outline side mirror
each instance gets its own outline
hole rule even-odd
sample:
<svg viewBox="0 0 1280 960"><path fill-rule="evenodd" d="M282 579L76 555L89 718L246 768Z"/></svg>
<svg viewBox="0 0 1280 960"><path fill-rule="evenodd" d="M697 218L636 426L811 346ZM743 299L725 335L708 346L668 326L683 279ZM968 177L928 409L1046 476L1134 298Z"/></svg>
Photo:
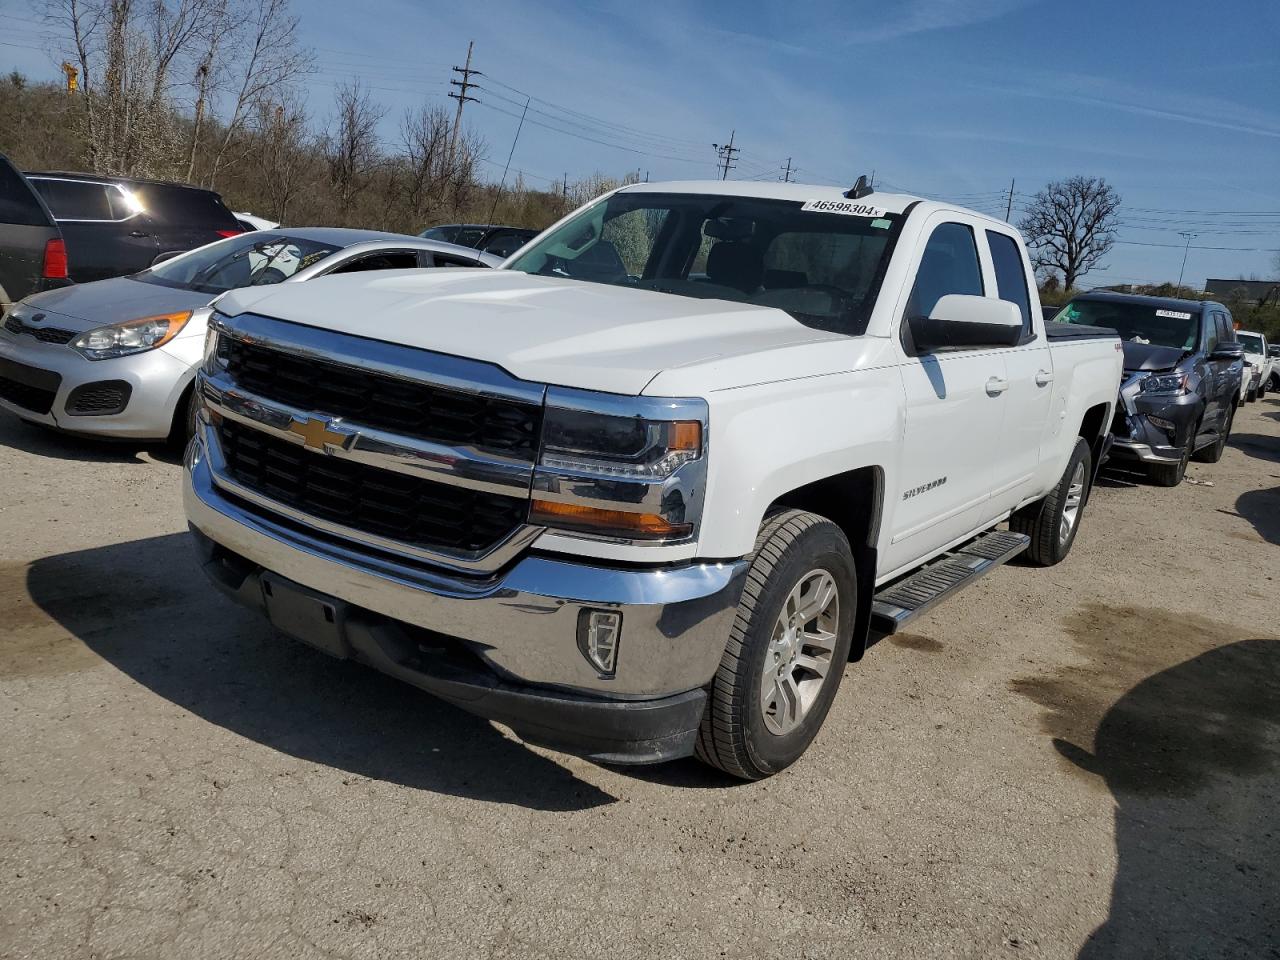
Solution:
<svg viewBox="0 0 1280 960"><path fill-rule="evenodd" d="M1242 358L1244 353L1244 349L1242 344L1236 341L1221 341L1215 347L1210 355L1210 359L1235 361Z"/></svg>
<svg viewBox="0 0 1280 960"><path fill-rule="evenodd" d="M1268 346L1268 356L1275 358L1280 358L1280 346Z"/></svg>
<svg viewBox="0 0 1280 960"><path fill-rule="evenodd" d="M151 263L152 267L172 259L187 251L167 251L157 255Z"/></svg>
<svg viewBox="0 0 1280 960"><path fill-rule="evenodd" d="M1011 302L980 296L952 294L940 297L929 317L910 317L908 321L915 349L919 352L930 352L938 349L1007 346L1015 346L1022 337L1023 321L1019 308Z"/></svg>

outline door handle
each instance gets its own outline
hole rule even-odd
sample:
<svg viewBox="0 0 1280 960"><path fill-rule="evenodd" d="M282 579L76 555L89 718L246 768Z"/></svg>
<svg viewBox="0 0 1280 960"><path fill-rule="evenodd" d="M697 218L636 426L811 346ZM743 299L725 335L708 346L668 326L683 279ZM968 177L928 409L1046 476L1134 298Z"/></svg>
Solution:
<svg viewBox="0 0 1280 960"><path fill-rule="evenodd" d="M1052 372L1041 369L1037 373L1035 377L1036 384L1041 387L1045 386L1052 382L1054 378Z"/></svg>
<svg viewBox="0 0 1280 960"><path fill-rule="evenodd" d="M1006 391L1008 387L1008 380L1003 378L993 376L987 381L985 389L988 395L994 397L999 395Z"/></svg>
<svg viewBox="0 0 1280 960"><path fill-rule="evenodd" d="M138 230L134 230L129 233L129 236L137 238L143 238L149 236L146 232Z"/></svg>

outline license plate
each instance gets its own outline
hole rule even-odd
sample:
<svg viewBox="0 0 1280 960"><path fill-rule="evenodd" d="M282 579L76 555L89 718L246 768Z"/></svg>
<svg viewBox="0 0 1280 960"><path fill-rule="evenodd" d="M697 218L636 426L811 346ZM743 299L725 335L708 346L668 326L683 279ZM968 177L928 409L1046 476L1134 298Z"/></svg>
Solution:
<svg viewBox="0 0 1280 960"><path fill-rule="evenodd" d="M338 602L292 582L269 573L263 573L261 580L267 614L272 625L281 632L340 659L346 659L352 654L344 635L341 608Z"/></svg>

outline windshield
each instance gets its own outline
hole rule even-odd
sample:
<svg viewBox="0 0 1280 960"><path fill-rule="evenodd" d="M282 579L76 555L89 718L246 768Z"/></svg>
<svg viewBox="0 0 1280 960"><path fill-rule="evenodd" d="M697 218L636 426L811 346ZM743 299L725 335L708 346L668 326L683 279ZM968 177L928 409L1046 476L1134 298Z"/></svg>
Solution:
<svg viewBox="0 0 1280 960"><path fill-rule="evenodd" d="M1235 337L1243 346L1246 352L1260 354L1263 352L1261 336L1237 332Z"/></svg>
<svg viewBox="0 0 1280 960"><path fill-rule="evenodd" d="M897 215L865 216L804 210L802 202L709 195L621 192L590 206L519 252L507 269L705 299L714 299L778 308L807 326L852 335L863 334L892 246Z"/></svg>
<svg viewBox="0 0 1280 960"><path fill-rule="evenodd" d="M275 232L255 232L218 241L168 260L136 275L135 279L167 286L215 294L242 287L279 283L340 249L341 245L298 238Z"/></svg>
<svg viewBox="0 0 1280 960"><path fill-rule="evenodd" d="M1200 332L1200 315L1187 311L1150 304L1081 299L1070 302L1055 318L1056 322L1090 325L1116 329L1122 340L1192 351L1198 348Z"/></svg>

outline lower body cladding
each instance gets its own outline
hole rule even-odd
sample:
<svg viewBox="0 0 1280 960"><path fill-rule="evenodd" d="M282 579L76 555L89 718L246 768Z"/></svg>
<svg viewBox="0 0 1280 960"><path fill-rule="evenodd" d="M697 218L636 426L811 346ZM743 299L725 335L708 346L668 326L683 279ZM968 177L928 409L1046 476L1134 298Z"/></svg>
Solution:
<svg viewBox="0 0 1280 960"><path fill-rule="evenodd" d="M175 408L184 381L190 378L190 366L159 349L120 358L92 362L62 343L42 343L28 335L12 336L0 330L0 405L23 419L68 432L126 439L160 439L167 436L172 428Z"/></svg>
<svg viewBox="0 0 1280 960"><path fill-rule="evenodd" d="M719 665L746 576L747 561L656 567L613 568L526 553L496 575L482 579L449 574L374 554L353 552L348 545L237 501L216 486L198 439L187 449L184 497L186 510L206 574L224 593L267 616L278 629L338 657L353 659L414 685L472 713L507 724L526 740L601 762L656 763L691 754L707 699L705 689Z"/></svg>

